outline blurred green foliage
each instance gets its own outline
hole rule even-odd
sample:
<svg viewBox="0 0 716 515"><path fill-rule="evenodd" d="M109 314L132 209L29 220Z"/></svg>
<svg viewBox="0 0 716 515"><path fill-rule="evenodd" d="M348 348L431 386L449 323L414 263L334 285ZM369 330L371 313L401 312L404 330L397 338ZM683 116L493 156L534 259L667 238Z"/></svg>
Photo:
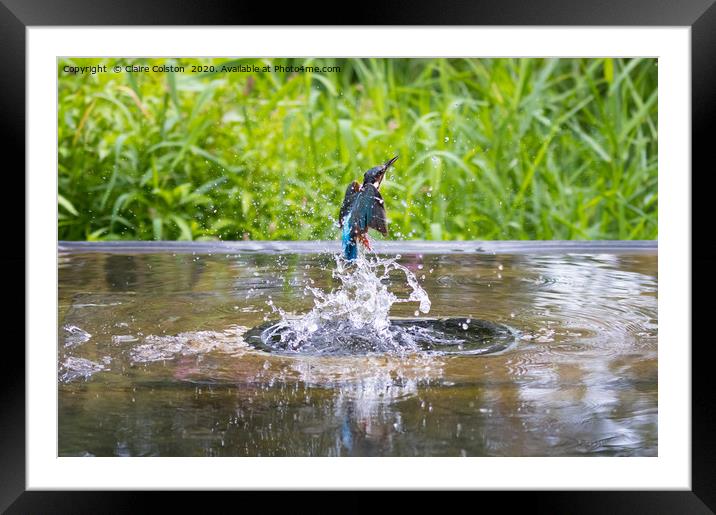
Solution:
<svg viewBox="0 0 716 515"><path fill-rule="evenodd" d="M401 156L381 187L390 219L389 238L452 240L473 239L655 239L657 235L657 59L436 59L66 59L58 61L59 93L59 236L60 240L146 239L330 239L338 236L334 223L347 184L368 169L397 154ZM220 65L340 66L339 72L221 72ZM185 65L185 73L113 73L114 64ZM92 75L65 72L63 67L107 64L109 71ZM191 74L191 65L217 66L217 70Z"/></svg>

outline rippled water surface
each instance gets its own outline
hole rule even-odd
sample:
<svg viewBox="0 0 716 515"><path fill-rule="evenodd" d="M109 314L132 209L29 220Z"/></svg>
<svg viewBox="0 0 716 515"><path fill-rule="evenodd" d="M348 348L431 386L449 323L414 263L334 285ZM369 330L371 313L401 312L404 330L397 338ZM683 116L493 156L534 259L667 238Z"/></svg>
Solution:
<svg viewBox="0 0 716 515"><path fill-rule="evenodd" d="M62 244L59 255L59 312L58 325L59 455L69 456L657 456L657 257L655 245L641 243L628 248L617 245L503 244L442 246L412 243L377 246L383 257L398 257L397 263L413 273L430 299L429 313L421 313L418 302L397 302L390 307L391 327L415 325L410 331L442 329L460 337L462 325L482 338L499 329L500 346L485 339L464 344L408 348L403 352L373 346L335 353L330 346L306 353L257 344L255 327L270 327L279 312L291 318L310 312L315 306L315 291L330 293L341 285L329 244L295 244L100 246ZM382 282L397 298L408 298L412 291L405 274L390 272Z"/></svg>

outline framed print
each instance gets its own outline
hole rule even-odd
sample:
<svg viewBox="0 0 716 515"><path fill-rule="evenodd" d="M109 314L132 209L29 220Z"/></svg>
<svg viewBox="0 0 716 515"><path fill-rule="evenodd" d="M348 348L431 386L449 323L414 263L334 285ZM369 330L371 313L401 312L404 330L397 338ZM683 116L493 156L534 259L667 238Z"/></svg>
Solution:
<svg viewBox="0 0 716 515"><path fill-rule="evenodd" d="M26 267L26 348L7 360L1 506L19 514L105 502L128 507L133 495L110 490L394 489L527 490L551 511L632 510L707 512L713 507L713 418L705 370L709 353L694 336L692 320L706 319L707 304L692 301L691 277L704 290L711 285L712 249L691 250L706 234L707 187L693 189L691 168L704 167L707 130L712 123L716 7L696 1L662 11L636 2L571 8L556 5L446 6L434 15L382 7L381 26L254 26L264 13L225 13L184 3L158 2L143 12L132 4L96 9L77 1L56 4L5 2L0 7L3 28L6 155L19 155L26 175L6 192L26 190L26 248L8 247L6 267ZM8 218L8 240L20 241L20 223Z"/></svg>

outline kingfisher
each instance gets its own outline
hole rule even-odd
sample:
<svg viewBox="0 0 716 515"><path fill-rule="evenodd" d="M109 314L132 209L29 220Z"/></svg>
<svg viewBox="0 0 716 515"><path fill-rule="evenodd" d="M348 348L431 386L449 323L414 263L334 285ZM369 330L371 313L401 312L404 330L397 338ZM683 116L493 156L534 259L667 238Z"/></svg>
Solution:
<svg viewBox="0 0 716 515"><path fill-rule="evenodd" d="M379 188L387 170L399 157L395 156L382 165L374 167L365 172L362 186L355 180L348 187L339 214L339 226L342 230L342 241L343 253L346 260L355 260L358 252L358 241L368 249L372 251L367 235L369 228L373 228L383 234L387 234L386 222L387 223L383 199L379 192Z"/></svg>

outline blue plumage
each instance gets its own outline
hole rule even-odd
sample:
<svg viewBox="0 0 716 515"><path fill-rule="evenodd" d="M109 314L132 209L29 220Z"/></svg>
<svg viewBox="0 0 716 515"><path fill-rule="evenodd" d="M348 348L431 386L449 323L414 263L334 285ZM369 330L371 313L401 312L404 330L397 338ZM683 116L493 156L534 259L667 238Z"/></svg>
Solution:
<svg viewBox="0 0 716 515"><path fill-rule="evenodd" d="M350 218L350 214L343 222L342 235L342 246L345 259L349 260L353 260L357 258L358 249L356 240L351 237L351 226L349 222Z"/></svg>

